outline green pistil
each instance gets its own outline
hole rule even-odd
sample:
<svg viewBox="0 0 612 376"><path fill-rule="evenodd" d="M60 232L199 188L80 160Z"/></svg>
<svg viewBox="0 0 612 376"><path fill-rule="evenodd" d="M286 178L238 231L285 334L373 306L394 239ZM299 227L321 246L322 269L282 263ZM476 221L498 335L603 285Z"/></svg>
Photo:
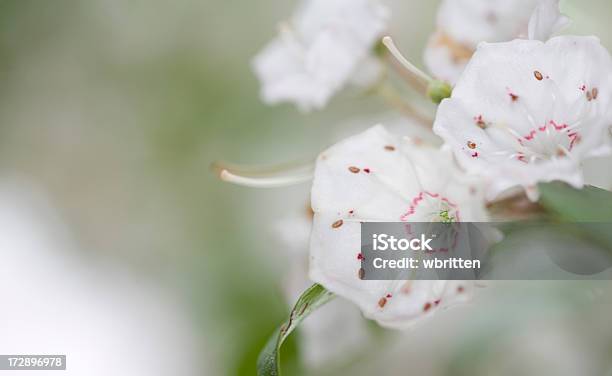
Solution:
<svg viewBox="0 0 612 376"><path fill-rule="evenodd" d="M427 89L427 94L428 98L432 100L434 103L439 104L442 100L450 97L452 93L452 87L446 82L438 80L433 80L429 82Z"/></svg>
<svg viewBox="0 0 612 376"><path fill-rule="evenodd" d="M442 223L452 223L456 220L455 219L452 215L449 214L449 210L442 210L441 212L440 210L439 216L441 220Z"/></svg>

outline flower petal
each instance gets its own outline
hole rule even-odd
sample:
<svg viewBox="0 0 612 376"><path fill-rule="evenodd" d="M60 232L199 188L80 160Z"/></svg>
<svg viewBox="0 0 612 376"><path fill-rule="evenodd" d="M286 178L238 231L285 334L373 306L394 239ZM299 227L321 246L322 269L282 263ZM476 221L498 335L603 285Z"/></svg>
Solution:
<svg viewBox="0 0 612 376"><path fill-rule="evenodd" d="M425 206L424 192L429 192L437 200L447 200L460 209L463 220L484 221L486 217L479 181L464 175L454 165L450 153L391 135L381 126L376 126L364 132L340 142L321 154L317 162L312 192L312 205L315 212L311 240L310 277L331 291L357 304L368 318L377 320L381 325L397 328L409 327L414 321L467 296L470 283L463 281L461 291L449 292L456 282L438 281L384 281L362 280L360 274L361 262L359 257L361 245L360 222L376 220L395 221L403 220L428 221L432 219L431 210L413 210L414 216L404 216L413 207L416 197L421 197L421 204Z"/></svg>
<svg viewBox="0 0 612 376"><path fill-rule="evenodd" d="M528 32L528 38L534 40L546 41L553 35L559 32L570 24L570 19L561 14L559 8L559 0L544 0L534 11L529 21Z"/></svg>

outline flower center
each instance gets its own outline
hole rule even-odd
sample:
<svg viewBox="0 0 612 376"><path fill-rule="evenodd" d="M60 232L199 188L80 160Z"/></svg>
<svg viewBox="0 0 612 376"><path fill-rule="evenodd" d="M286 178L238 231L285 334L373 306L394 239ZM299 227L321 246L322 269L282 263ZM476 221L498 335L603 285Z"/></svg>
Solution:
<svg viewBox="0 0 612 376"><path fill-rule="evenodd" d="M558 124L552 120L544 125L532 130L516 139L518 143L514 157L519 160L526 163L533 163L542 160L548 160L557 157L564 157L568 155L575 145L580 139L579 133L574 129L566 124Z"/></svg>
<svg viewBox="0 0 612 376"><path fill-rule="evenodd" d="M501 146L501 150L492 152L499 157L504 157L526 163L536 163L553 159L567 157L575 146L582 139L578 130L580 124L571 125L558 123L553 120L548 121L543 125L526 130L521 133L517 130L507 126L493 123L486 123L480 120L484 125L480 127L485 129L491 139L496 145ZM475 158L480 156L478 144L470 140L468 140L466 145L471 156Z"/></svg>
<svg viewBox="0 0 612 376"><path fill-rule="evenodd" d="M456 204L451 201L447 198L439 194L426 191L422 191L416 196L411 199L408 211L400 216L400 221L412 221L433 222L452 223L460 221L459 214L459 210Z"/></svg>

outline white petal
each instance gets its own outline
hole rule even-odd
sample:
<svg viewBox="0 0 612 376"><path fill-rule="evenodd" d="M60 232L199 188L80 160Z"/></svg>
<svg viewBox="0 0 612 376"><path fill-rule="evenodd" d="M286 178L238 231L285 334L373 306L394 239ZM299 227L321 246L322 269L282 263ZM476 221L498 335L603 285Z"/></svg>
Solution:
<svg viewBox="0 0 612 376"><path fill-rule="evenodd" d="M539 6L537 6L529 21L528 32L528 38L534 40L546 41L553 35L557 33L569 25L570 21L566 16L562 15L559 9L559 0L543 0Z"/></svg>
<svg viewBox="0 0 612 376"><path fill-rule="evenodd" d="M312 192L312 204L314 212L333 211L344 214L352 210L361 216L372 219L389 219L398 220L404 209L403 204L420 191L419 182L414 179L413 167L410 160L404 156L400 146L404 144L399 138L391 135L381 126L376 126L363 133L340 142L320 155L317 162ZM397 150L387 152L386 145ZM358 169L358 173L352 173L351 169Z"/></svg>
<svg viewBox="0 0 612 376"><path fill-rule="evenodd" d="M557 0L444 0L438 9L437 20L437 31L430 39L425 52L425 62L429 70L436 78L448 81L453 84L457 81L471 54L480 42L503 42L528 36L528 24L533 24L532 30L539 36L546 34L546 39L566 24L567 18L560 15Z"/></svg>
<svg viewBox="0 0 612 376"><path fill-rule="evenodd" d="M319 82L306 71L304 63L306 51L296 43L279 38L276 38L253 59L253 69L262 85L261 90L261 98L268 104L275 104L287 101L293 102L303 111L321 108L326 104L333 92L332 88L322 82Z"/></svg>
<svg viewBox="0 0 612 376"><path fill-rule="evenodd" d="M461 74L473 52L472 48L461 44L453 40L443 32L436 32L430 37L424 53L424 62L428 69L437 79L445 81L454 85Z"/></svg>
<svg viewBox="0 0 612 376"><path fill-rule="evenodd" d="M475 47L482 41L493 42L507 41L527 34L527 24L535 8L545 0L444 0L438 11L437 25L439 29L444 31L457 41Z"/></svg>

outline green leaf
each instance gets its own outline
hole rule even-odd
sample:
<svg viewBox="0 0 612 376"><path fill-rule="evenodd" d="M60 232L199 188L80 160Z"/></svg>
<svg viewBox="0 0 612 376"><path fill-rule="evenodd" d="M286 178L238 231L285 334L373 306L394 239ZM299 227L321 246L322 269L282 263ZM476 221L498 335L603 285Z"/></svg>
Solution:
<svg viewBox="0 0 612 376"><path fill-rule="evenodd" d="M540 204L559 219L574 222L607 222L612 221L612 192L592 186L587 186L580 191L567 185L559 182L539 184L540 198Z"/></svg>
<svg viewBox="0 0 612 376"><path fill-rule="evenodd" d="M585 237L597 243L612 253L612 232L609 225L612 221L612 192L592 186L588 186L579 190L562 183L554 182L539 185L540 195L540 204L551 214L553 218L561 222L581 223L578 225L568 226L567 231L573 232L579 236Z"/></svg>
<svg viewBox="0 0 612 376"><path fill-rule="evenodd" d="M285 340L298 325L312 312L332 299L334 295L319 284L314 284L301 295L291 312L287 321L280 326L273 334L261 352L257 362L257 372L258 376L280 376L280 350Z"/></svg>

